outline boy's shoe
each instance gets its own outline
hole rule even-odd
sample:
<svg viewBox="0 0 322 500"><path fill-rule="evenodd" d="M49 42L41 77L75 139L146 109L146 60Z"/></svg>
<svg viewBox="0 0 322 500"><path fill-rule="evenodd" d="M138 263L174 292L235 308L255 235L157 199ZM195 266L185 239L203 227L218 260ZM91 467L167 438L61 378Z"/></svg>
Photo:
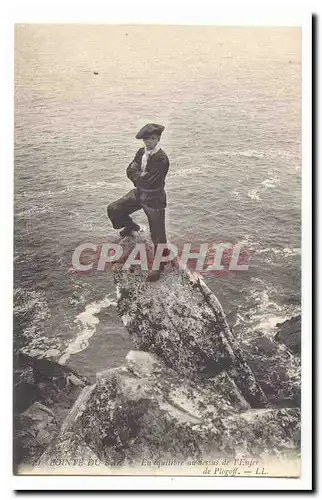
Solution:
<svg viewBox="0 0 322 500"><path fill-rule="evenodd" d="M161 271L159 270L152 270L148 272L147 281L150 282L155 282L159 280L161 273Z"/></svg>
<svg viewBox="0 0 322 500"><path fill-rule="evenodd" d="M164 270L165 264L163 261L161 264L160 262L160 268L157 270L149 270L147 278L148 283L149 282L154 282L158 281L161 275L161 272Z"/></svg>
<svg viewBox="0 0 322 500"><path fill-rule="evenodd" d="M140 230L140 226L137 224L133 222L134 223L129 226L127 226L120 231L120 233L119 233L122 238L124 237L131 236L133 231L138 231Z"/></svg>

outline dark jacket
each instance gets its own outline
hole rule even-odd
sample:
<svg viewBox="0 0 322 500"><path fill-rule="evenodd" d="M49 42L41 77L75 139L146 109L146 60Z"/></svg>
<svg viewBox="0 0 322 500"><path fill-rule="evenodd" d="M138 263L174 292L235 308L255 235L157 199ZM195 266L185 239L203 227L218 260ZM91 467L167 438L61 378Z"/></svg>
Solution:
<svg viewBox="0 0 322 500"><path fill-rule="evenodd" d="M147 162L144 176L140 176L141 172L141 163L145 148L143 147L138 150L133 160L127 168L127 176L133 183L137 189L141 202L156 208L166 208L166 195L164 190L165 184L165 180L169 167L169 160L165 152L161 149L150 157Z"/></svg>

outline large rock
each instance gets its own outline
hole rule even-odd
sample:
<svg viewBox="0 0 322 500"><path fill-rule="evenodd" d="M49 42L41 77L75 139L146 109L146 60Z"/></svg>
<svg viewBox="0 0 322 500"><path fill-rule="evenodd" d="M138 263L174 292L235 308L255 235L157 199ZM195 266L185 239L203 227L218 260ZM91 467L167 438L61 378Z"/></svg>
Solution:
<svg viewBox="0 0 322 500"><path fill-rule="evenodd" d="M99 465L101 461L93 451L89 447L79 435L72 432L66 432L58 434L58 436L34 465L36 466L33 469L27 468L34 473L38 471L42 474L46 473L47 469L51 474L60 473L75 473L78 468L79 473L83 474L87 472L93 473L92 465ZM85 470L89 467L89 471Z"/></svg>
<svg viewBox="0 0 322 500"><path fill-rule="evenodd" d="M109 467L130 466L142 463L143 459L155 461L170 459L180 460L233 457L238 454L260 457L268 453L278 456L296 452L299 446L300 432L299 409L251 409L227 374L218 374L201 386L174 371L156 356L149 353L131 351L127 357L127 366L105 371L97 375L97 383L83 390L65 422L58 438L40 459L40 465L46 469L52 465L57 465L62 458L61 450L66 448L68 443L80 442L89 454L98 457L102 465ZM78 448L73 444L74 453L68 459L79 460Z"/></svg>
<svg viewBox="0 0 322 500"><path fill-rule="evenodd" d="M240 339L240 345L243 350L246 359L271 404L276 407L300 407L301 397L301 360L282 344L277 343L272 336L259 331L252 331Z"/></svg>
<svg viewBox="0 0 322 500"><path fill-rule="evenodd" d="M146 273L136 266L127 272L115 264L114 273L117 292L119 314L132 337L133 345L138 349L154 353L179 373L200 382L224 372L229 375L241 392L244 398L254 407L266 407L268 402L252 371L246 362L242 351L232 335L221 306L215 296L200 278L181 268L168 266L157 283L146 282ZM145 234L138 233L137 238L128 238L126 242L130 250L137 243L146 242Z"/></svg>
<svg viewBox="0 0 322 500"><path fill-rule="evenodd" d="M276 325L278 327L278 331L275 336L276 341L284 344L295 354L301 354L301 316L299 315L292 318L281 323Z"/></svg>
<svg viewBox="0 0 322 500"><path fill-rule="evenodd" d="M33 463L41 454L46 448L57 433L57 423L54 412L39 402L34 402L27 410L15 416L14 454L16 465L24 459L24 461Z"/></svg>
<svg viewBox="0 0 322 500"><path fill-rule="evenodd" d="M14 357L14 441L13 454L15 469L21 463L34 463L59 432L61 425L81 390L87 382L68 368L47 359L39 359L17 352Z"/></svg>
<svg viewBox="0 0 322 500"><path fill-rule="evenodd" d="M296 408L273 409L245 357L243 350L232 334L218 300L201 279L178 266L167 268L157 283L146 283L146 274L136 266L126 272L118 263L113 266L117 292L119 313L132 338L135 351L130 351L126 359L126 365L98 373L95 385L85 386L62 425L58 436L41 457L38 465L45 470L54 467L55 473L66 450L69 464L80 459L83 455L107 468L107 474L116 467L130 467L142 464L144 458L149 464L166 460L200 460L240 456L264 458L298 456L300 444L300 410ZM131 250L136 243L146 243L145 234L139 233L136 238L129 238L122 242Z"/></svg>

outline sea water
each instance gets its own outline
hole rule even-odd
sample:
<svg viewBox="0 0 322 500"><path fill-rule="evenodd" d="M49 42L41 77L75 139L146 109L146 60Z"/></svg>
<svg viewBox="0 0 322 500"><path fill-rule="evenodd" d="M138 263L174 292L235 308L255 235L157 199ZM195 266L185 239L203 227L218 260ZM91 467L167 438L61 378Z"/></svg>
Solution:
<svg viewBox="0 0 322 500"><path fill-rule="evenodd" d="M120 25L16 25L15 42L14 282L15 288L15 335L22 335L25 352L66 362L85 375L92 376L101 369L122 364L131 344L128 335L117 314L113 280L110 272L79 276L70 272L71 257L75 248L82 242L99 243L110 240L115 234L106 215L106 206L132 188L124 172L141 143L135 139L136 131L149 121L166 125L161 144L171 160L166 185L168 204L166 220L168 239L176 243L229 242L243 244L250 256L248 271L233 275L203 276L220 301L235 335L248 339L256 329L273 336L276 324L300 311L301 208L301 31L294 27L224 27ZM146 225L145 215L139 212L133 216L136 222Z"/></svg>

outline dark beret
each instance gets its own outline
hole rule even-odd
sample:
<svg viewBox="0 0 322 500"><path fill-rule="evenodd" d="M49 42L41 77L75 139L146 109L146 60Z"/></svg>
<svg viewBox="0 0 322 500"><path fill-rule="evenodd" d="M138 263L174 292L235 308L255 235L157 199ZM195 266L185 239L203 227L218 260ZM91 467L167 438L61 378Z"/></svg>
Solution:
<svg viewBox="0 0 322 500"><path fill-rule="evenodd" d="M141 130L136 134L136 139L143 139L148 137L153 134L161 135L165 128L164 126L158 124L150 123L139 129Z"/></svg>

